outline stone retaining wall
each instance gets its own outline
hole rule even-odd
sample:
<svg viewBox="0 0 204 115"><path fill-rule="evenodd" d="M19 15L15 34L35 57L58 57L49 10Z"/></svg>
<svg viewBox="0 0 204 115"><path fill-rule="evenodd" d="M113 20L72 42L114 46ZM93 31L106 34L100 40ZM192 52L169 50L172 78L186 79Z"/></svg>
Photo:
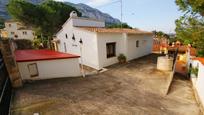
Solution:
<svg viewBox="0 0 204 115"><path fill-rule="evenodd" d="M15 60L14 50L15 52L15 50L13 46L14 46L11 39L1 39L0 37L0 49L3 55L5 65L6 65L7 70L9 74L10 79L13 87L16 88L21 87L22 85L22 81L19 71L17 64Z"/></svg>

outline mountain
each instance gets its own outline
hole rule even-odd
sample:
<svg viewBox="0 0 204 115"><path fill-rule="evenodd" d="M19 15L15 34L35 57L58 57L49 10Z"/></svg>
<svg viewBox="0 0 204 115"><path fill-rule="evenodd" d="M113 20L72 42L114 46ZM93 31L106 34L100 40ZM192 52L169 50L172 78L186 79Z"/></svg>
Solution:
<svg viewBox="0 0 204 115"><path fill-rule="evenodd" d="M111 24L120 23L120 21L118 19L114 18L108 14L106 13L104 13L100 11L97 9L91 7L87 5L81 3L77 4L75 4L68 2L64 2L65 4L70 5L74 7L81 12L83 17L92 18L100 20L104 20L106 23L107 24ZM6 5L8 4L9 0L0 0L0 17L2 17L6 19L9 19L10 17L6 9ZM46 0L26 0L34 4L38 4L43 2L44 1Z"/></svg>
<svg viewBox="0 0 204 115"><path fill-rule="evenodd" d="M97 9L91 7L85 4L79 3L80 4L75 4L68 2L66 2L64 3L74 7L80 12L81 12L83 17L93 18L96 19L103 20L107 23L105 24L111 24L120 23L120 20L119 20L115 18L114 18L108 14L106 13L104 13Z"/></svg>

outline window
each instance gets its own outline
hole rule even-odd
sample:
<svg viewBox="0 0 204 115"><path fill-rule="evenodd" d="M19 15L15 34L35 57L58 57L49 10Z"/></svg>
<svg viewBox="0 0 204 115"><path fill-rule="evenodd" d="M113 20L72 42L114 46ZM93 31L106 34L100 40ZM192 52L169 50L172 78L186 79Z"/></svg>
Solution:
<svg viewBox="0 0 204 115"><path fill-rule="evenodd" d="M37 77L39 75L38 68L36 63L31 63L33 64L28 64L27 66L31 77Z"/></svg>
<svg viewBox="0 0 204 115"><path fill-rule="evenodd" d="M75 42L75 37L73 33L72 41L73 39Z"/></svg>
<svg viewBox="0 0 204 115"><path fill-rule="evenodd" d="M106 46L107 54L107 58L115 57L116 55L116 43L115 42L113 43L107 43Z"/></svg>
<svg viewBox="0 0 204 115"><path fill-rule="evenodd" d="M67 47L65 41L64 43L64 49L66 53L67 51Z"/></svg>
<svg viewBox="0 0 204 115"><path fill-rule="evenodd" d="M139 40L137 40L136 43L136 47L139 47Z"/></svg>
<svg viewBox="0 0 204 115"><path fill-rule="evenodd" d="M14 35L15 38L18 38L18 35Z"/></svg>
<svg viewBox="0 0 204 115"><path fill-rule="evenodd" d="M68 39L68 35L66 33L65 35L66 39Z"/></svg>
<svg viewBox="0 0 204 115"><path fill-rule="evenodd" d="M27 32L25 31L23 31L23 35L27 35Z"/></svg>
<svg viewBox="0 0 204 115"><path fill-rule="evenodd" d="M14 35L15 33L16 32L11 32L11 35Z"/></svg>

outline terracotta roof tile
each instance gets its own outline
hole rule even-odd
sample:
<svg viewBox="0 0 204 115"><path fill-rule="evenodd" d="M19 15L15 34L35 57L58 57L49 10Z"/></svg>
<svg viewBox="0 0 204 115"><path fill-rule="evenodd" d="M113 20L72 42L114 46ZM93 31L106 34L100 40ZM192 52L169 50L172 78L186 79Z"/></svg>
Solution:
<svg viewBox="0 0 204 115"><path fill-rule="evenodd" d="M107 28L93 27L77 27L79 28L87 30L92 32L105 33L121 33L136 34L150 34L150 35L154 33L150 32L144 31L137 29L128 29L114 28Z"/></svg>
<svg viewBox="0 0 204 115"><path fill-rule="evenodd" d="M198 58L194 58L191 60L197 60L200 61L204 66L204 58L200 57L196 57Z"/></svg>

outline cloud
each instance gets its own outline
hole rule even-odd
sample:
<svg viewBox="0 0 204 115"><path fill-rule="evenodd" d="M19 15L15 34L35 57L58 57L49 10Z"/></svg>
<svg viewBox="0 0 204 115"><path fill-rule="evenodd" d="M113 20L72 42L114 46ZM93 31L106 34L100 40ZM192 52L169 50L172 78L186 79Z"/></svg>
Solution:
<svg viewBox="0 0 204 115"><path fill-rule="evenodd" d="M92 7L96 7L104 5L111 2L113 0L90 0L85 4L92 6Z"/></svg>

